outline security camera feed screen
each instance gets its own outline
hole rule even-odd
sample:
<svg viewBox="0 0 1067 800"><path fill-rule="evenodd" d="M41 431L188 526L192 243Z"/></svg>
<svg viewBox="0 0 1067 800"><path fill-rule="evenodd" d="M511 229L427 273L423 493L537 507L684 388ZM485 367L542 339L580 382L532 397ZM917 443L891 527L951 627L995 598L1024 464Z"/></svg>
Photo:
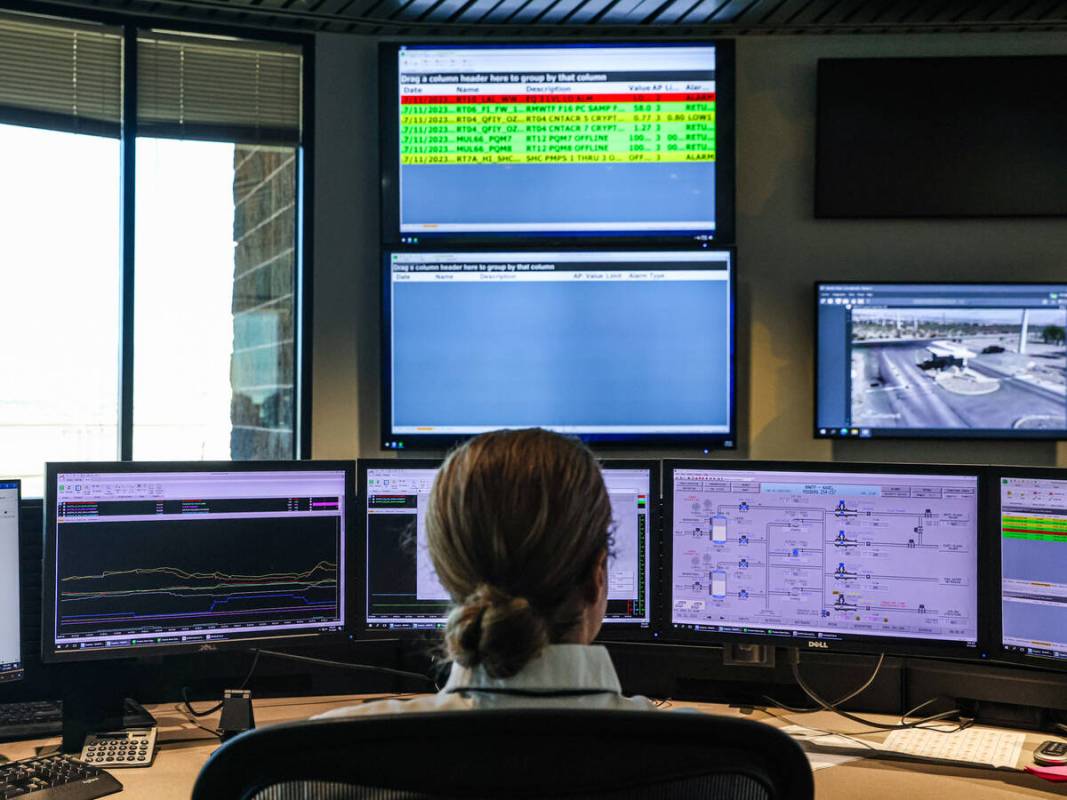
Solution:
<svg viewBox="0 0 1067 800"><path fill-rule="evenodd" d="M1015 477L1005 474L1000 478L1002 581L1002 643L1007 650L1035 657L1056 659L1067 665L1067 480L1058 480Z"/></svg>
<svg viewBox="0 0 1067 800"><path fill-rule="evenodd" d="M859 637L893 637L975 645L977 639L978 483L977 475L950 475L700 469L675 468L671 477L672 492L663 499L673 505L670 572L672 602L671 619L674 628L716 634L772 636L796 640L829 641Z"/></svg>
<svg viewBox="0 0 1067 800"><path fill-rule="evenodd" d="M818 373L817 436L860 438L903 436L1016 438L1063 438L1067 433L1067 285L822 285L818 289Z"/></svg>
<svg viewBox="0 0 1067 800"><path fill-rule="evenodd" d="M702 233L713 236L716 228L716 48L712 45L592 45L402 46L397 53L399 153L400 230L402 234L511 233Z"/></svg>

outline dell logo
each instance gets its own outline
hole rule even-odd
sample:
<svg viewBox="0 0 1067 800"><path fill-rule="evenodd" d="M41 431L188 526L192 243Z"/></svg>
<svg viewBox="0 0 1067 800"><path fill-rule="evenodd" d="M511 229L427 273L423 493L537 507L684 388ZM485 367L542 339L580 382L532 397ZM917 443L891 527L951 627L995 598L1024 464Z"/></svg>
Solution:
<svg viewBox="0 0 1067 800"><path fill-rule="evenodd" d="M808 640L808 648L815 648L828 649L828 645L825 641Z"/></svg>

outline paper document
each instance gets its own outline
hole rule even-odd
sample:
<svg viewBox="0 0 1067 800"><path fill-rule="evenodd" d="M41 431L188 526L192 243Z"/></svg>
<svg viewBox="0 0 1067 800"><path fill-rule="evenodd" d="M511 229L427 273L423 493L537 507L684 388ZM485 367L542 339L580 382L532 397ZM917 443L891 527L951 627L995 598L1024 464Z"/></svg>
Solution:
<svg viewBox="0 0 1067 800"><path fill-rule="evenodd" d="M817 739L821 744L842 747L854 747L858 750L866 750L863 744L847 737L836 735L797 725L789 725L780 729L799 742L813 742ZM805 753L813 772L823 769L848 763L863 756L858 751L856 756L838 753L827 753L805 748Z"/></svg>
<svg viewBox="0 0 1067 800"><path fill-rule="evenodd" d="M1025 739L1024 733L984 728L969 728L955 733L940 733L931 730L917 729L894 731L885 740L884 749L930 759L942 759L1011 768L1016 767Z"/></svg>

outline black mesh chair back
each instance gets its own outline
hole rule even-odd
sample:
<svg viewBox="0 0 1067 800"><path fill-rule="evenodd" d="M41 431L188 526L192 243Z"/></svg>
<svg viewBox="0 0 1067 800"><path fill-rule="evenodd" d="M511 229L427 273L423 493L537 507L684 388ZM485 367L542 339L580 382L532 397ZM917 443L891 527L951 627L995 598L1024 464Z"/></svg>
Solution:
<svg viewBox="0 0 1067 800"><path fill-rule="evenodd" d="M217 750L201 772L193 790L193 800L399 800L581 798L600 800L809 800L814 795L810 766L801 748L781 731L755 721L684 712L542 710L538 709L419 713L368 716L275 725L241 735Z"/></svg>

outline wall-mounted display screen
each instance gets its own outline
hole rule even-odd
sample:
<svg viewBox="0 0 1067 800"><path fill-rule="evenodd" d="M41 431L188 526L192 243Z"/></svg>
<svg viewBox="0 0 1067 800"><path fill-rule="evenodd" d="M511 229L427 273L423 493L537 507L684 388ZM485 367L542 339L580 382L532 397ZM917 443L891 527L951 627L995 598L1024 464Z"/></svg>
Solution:
<svg viewBox="0 0 1067 800"><path fill-rule="evenodd" d="M926 437L945 438L1064 438L1067 434L1067 284L864 284L822 283L817 285L817 385L816 436L831 438Z"/></svg>
<svg viewBox="0 0 1067 800"><path fill-rule="evenodd" d="M572 45L391 45L383 48L383 237L386 242L412 244L427 240L545 236L567 237L694 238L731 241L733 181L732 164L732 97L732 61L730 47L711 43L659 44L588 44Z"/></svg>
<svg viewBox="0 0 1067 800"><path fill-rule="evenodd" d="M1067 150L1062 146L1067 125L1067 57L1062 56L820 59L818 79L815 209L816 217L846 218L901 217L1067 216Z"/></svg>
<svg viewBox="0 0 1067 800"><path fill-rule="evenodd" d="M734 447L734 271L731 251L466 252L385 252L384 265L382 437L384 448L440 447L451 441L499 428L541 427L599 442L683 442L705 447Z"/></svg>

